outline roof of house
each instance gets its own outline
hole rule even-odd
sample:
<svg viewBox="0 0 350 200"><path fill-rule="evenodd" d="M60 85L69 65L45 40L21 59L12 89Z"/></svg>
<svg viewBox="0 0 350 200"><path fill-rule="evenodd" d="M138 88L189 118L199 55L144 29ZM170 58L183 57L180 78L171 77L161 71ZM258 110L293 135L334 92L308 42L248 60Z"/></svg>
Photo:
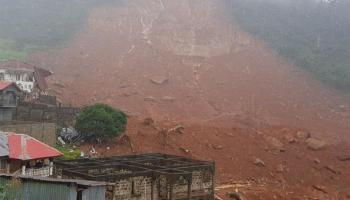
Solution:
<svg viewBox="0 0 350 200"><path fill-rule="evenodd" d="M45 78L53 74L51 71L41 68L35 66L21 61L13 60L9 60L11 61L1 62L0 63L0 68L7 69L28 69L33 70L34 78L39 89L44 90L48 88L47 82L46 82Z"/></svg>
<svg viewBox="0 0 350 200"><path fill-rule="evenodd" d="M18 90L22 90L13 82L3 81L0 81L0 91L2 91L11 86L12 85L14 85Z"/></svg>
<svg viewBox="0 0 350 200"><path fill-rule="evenodd" d="M46 158L59 157L63 155L63 154L54 148L47 145L30 136L24 134L10 133L0 133L0 156L8 156L10 159L25 160L41 159Z"/></svg>
<svg viewBox="0 0 350 200"><path fill-rule="evenodd" d="M12 84L14 84L12 82L0 81L0 91L4 90L5 89L11 85Z"/></svg>
<svg viewBox="0 0 350 200"><path fill-rule="evenodd" d="M115 185L115 183L111 183L96 181L85 180L75 179L64 179L54 178L35 176L30 176L16 175L12 174L0 173L0 177L16 178L20 178L23 180L29 180L46 182L57 183L64 183L62 184L69 183L73 183L82 186L92 187L103 186Z"/></svg>

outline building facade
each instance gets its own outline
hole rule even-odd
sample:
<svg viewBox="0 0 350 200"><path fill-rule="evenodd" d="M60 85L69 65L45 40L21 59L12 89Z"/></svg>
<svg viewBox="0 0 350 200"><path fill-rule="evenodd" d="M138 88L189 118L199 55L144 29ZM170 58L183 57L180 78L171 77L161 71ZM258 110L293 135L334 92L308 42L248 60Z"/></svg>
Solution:
<svg viewBox="0 0 350 200"><path fill-rule="evenodd" d="M22 92L18 86L15 83L11 82L0 81L0 122L3 121L12 121L13 109L16 107L19 100Z"/></svg>
<svg viewBox="0 0 350 200"><path fill-rule="evenodd" d="M39 94L44 93L47 88L46 78L52 74L52 72L35 66L30 64L18 61L9 61L0 63L0 81L15 82L19 88L25 92L30 94L34 92Z"/></svg>

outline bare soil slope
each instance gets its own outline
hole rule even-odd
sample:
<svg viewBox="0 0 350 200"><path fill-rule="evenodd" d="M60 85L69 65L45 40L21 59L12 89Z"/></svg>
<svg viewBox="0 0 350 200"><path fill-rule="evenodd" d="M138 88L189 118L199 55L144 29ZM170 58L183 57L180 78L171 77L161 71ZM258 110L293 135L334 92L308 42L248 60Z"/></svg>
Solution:
<svg viewBox="0 0 350 200"><path fill-rule="evenodd" d="M98 8L92 13L84 30L64 48L36 54L31 57L32 61L52 69L57 73L51 80L52 93L58 95L61 99L74 105L83 105L98 102L104 102L127 111L132 118L128 132L136 152L163 151L216 160L218 164L218 181L251 180L259 190L259 182L271 184L256 192L272 194L271 190L277 190L282 196L276 199L293 198L287 191L293 191L294 186L306 185L306 189L299 192L303 200L302 193L321 195L321 199L337 198L334 195L349 187L349 163L337 160L338 151L348 153L350 120L349 103L341 94L326 87L298 68L287 63L264 45L239 29L230 22L224 14L221 0L132 0L122 6ZM290 146L285 134L294 134L299 130L308 130L314 137L324 139L329 147L321 153L312 152L305 147L304 140ZM150 117L156 121L157 126L169 128L177 124L185 126L186 134L169 136L167 145L162 139L160 128L145 131L138 118ZM343 174L323 174L324 165L315 165L314 160L323 157L326 163L338 165ZM270 151L266 144L276 145L276 139L288 145L283 153ZM130 149L119 145L102 154L130 153ZM287 165L290 171L276 177L273 173L280 164ZM265 167L257 167L253 161L258 157L270 163ZM331 187L331 191L323 192L317 189L319 182ZM250 199L259 199L259 195L254 196L254 190ZM272 195L261 199L271 199ZM316 190L312 185L315 180Z"/></svg>

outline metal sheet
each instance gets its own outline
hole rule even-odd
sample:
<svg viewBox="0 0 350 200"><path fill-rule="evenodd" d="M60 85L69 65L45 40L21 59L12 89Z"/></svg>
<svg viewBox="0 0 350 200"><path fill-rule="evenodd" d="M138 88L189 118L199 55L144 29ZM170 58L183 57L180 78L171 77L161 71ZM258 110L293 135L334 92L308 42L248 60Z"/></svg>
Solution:
<svg viewBox="0 0 350 200"><path fill-rule="evenodd" d="M8 143L8 139L7 134L3 133L0 133L0 157L7 156L9 155Z"/></svg>

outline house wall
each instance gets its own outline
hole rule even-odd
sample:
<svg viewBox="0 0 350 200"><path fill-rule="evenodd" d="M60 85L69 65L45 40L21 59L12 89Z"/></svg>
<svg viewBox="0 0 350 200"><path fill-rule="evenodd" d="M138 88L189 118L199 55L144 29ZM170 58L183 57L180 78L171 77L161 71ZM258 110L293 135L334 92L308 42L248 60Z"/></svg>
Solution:
<svg viewBox="0 0 350 200"><path fill-rule="evenodd" d="M0 122L2 122L11 121L13 118L13 109L11 108L4 107L0 107Z"/></svg>
<svg viewBox="0 0 350 200"><path fill-rule="evenodd" d="M0 185L2 186L7 185L8 190L7 193L8 199L38 200L77 200L77 185L73 184L63 184L51 182L44 182L32 180L22 180L24 179L14 180L14 181L4 177L0 177ZM91 198L86 200L92 200Z"/></svg>
<svg viewBox="0 0 350 200"><path fill-rule="evenodd" d="M122 180L115 182L114 188L108 190L107 198L105 199L112 200L151 200L152 194L152 186L153 188L153 200L156 200L160 199L165 200L170 199L170 186L168 185L168 181L164 175L160 177L152 183L152 177L144 177L140 176ZM191 192L192 199L213 200L214 196L213 185L213 174L209 171L204 170L200 171L194 171L192 175ZM173 186L173 200L185 199L187 198L188 190L188 183L186 179L180 178Z"/></svg>

